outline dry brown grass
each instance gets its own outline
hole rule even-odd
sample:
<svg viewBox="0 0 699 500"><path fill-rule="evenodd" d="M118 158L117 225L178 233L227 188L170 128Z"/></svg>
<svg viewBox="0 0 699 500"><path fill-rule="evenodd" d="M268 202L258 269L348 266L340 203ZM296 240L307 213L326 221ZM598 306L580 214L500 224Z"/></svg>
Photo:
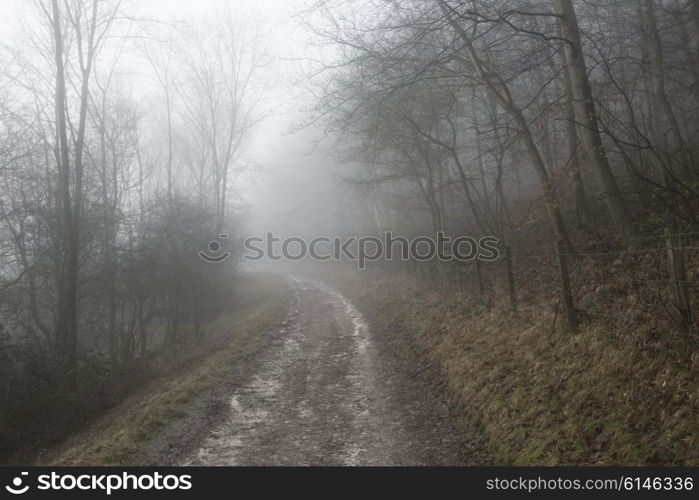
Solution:
<svg viewBox="0 0 699 500"><path fill-rule="evenodd" d="M172 420L183 413L194 397L223 378L231 371L236 362L259 345L265 332L272 326L281 322L288 311L288 291L281 278L275 275L258 274L247 278L244 283L244 297L236 299L232 309L207 325L205 338L213 339L210 346L201 346L194 348L200 355L189 358L179 367L152 381L117 407L99 419L87 430L72 437L56 449L48 451L39 461L39 465L134 465L139 463L139 456L155 434Z"/></svg>
<svg viewBox="0 0 699 500"><path fill-rule="evenodd" d="M408 348L428 361L436 382L452 407L464 420L484 433L499 464L584 464L615 465L670 464L699 465L699 353L688 359L679 354L676 335L668 324L618 312L622 320L610 321L605 317L592 317L574 334L559 328L552 332L554 309L547 294L527 293L534 300L517 316L505 311L499 299L494 308L486 308L469 293L426 291L410 280L383 273L335 271L334 282L355 300L374 325L406 339ZM580 302L589 305L601 297L580 295Z"/></svg>

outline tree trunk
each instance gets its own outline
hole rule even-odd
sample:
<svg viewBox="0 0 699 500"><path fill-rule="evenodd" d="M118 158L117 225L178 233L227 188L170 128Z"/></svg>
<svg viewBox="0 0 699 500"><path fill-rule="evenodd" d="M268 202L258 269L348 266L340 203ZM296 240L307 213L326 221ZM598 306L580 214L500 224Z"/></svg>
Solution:
<svg viewBox="0 0 699 500"><path fill-rule="evenodd" d="M582 49L582 44L576 15L571 0L553 0L554 9L559 16L559 24L561 36L566 40L564 47L564 54L569 75L574 102L575 114L577 121L580 125L580 130L587 157L594 167L605 196L606 205L617 229L622 236L629 238L637 235L637 230L634 218L626 202L623 198L608 161L604 148L598 126L597 116Z"/></svg>
<svg viewBox="0 0 699 500"><path fill-rule="evenodd" d="M63 37L57 0L52 0L52 19L54 39L54 55L56 67L55 96L55 116L58 145L58 169L57 198L60 211L60 234L62 249L57 279L58 295L57 327L56 338L62 371L63 383L72 390L76 385L77 341L77 279L78 249L70 186L71 176L66 110L66 88L63 55Z"/></svg>
<svg viewBox="0 0 699 500"><path fill-rule="evenodd" d="M663 145L671 159L674 159L673 163L679 163L687 175L691 175L693 168L691 156L681 133L681 128L666 92L664 54L655 16L652 0L643 0L643 6L642 10L647 33L649 40L649 47L652 60L649 64L652 87L653 99L662 111L664 117L660 132L660 136L664 138L667 134L667 144ZM658 122L658 117L654 117L654 121Z"/></svg>
<svg viewBox="0 0 699 500"><path fill-rule="evenodd" d="M567 71L563 71L562 79L564 91L566 95L565 117L566 121L566 133L568 145L568 161L574 188L575 204L575 212L579 224L584 226L589 220L589 209L582 179L581 164L580 156L578 151L579 147L579 140L575 118L575 112L570 73Z"/></svg>
<svg viewBox="0 0 699 500"><path fill-rule="evenodd" d="M438 0L441 9L450 24L465 44L465 48L479 78L493 98L511 117L519 129L521 141L529 156L538 178L545 207L558 240L571 252L573 247L569 237L568 231L555 196L549 176L539 150L534 140L528 123L520 108L516 104L513 99L506 83L498 73L491 68L486 69L475 50L471 39L467 32L454 20L447 4L442 0Z"/></svg>

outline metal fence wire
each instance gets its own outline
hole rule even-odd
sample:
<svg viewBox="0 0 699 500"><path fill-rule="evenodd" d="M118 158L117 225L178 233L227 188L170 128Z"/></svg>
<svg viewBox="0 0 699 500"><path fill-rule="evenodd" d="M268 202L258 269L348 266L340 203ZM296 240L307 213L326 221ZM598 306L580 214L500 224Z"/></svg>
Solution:
<svg viewBox="0 0 699 500"><path fill-rule="evenodd" d="M662 234L611 242L603 240L582 242L572 251L561 245L513 246L502 245L500 258L493 262L426 261L390 262L393 271L404 271L422 286L463 292L491 304L499 297L512 312L532 310L542 301L551 303L571 330L592 318L599 317L624 323L651 321L667 325L689 343L695 345L696 320L692 305L699 302L699 233L669 229Z"/></svg>

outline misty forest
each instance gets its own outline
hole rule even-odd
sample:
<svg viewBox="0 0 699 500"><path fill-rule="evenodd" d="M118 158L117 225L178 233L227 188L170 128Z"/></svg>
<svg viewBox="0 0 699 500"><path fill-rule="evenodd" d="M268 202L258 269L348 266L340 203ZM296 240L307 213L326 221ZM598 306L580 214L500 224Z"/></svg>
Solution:
<svg viewBox="0 0 699 500"><path fill-rule="evenodd" d="M248 0L3 0L0 10L0 463L16 465L699 465L699 191L699 2L692 0L312 0L257 2ZM351 258L272 258L246 258L247 238L295 238L289 254L314 237L353 239L464 237L498 242L494 259L419 258L395 243L392 258L372 252L364 267Z"/></svg>

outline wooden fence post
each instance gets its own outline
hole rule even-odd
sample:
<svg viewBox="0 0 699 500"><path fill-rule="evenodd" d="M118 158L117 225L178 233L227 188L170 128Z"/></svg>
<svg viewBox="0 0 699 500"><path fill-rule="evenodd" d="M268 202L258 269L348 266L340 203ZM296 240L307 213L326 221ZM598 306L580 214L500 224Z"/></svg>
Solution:
<svg viewBox="0 0 699 500"><path fill-rule="evenodd" d="M506 264L509 294L510 303L512 311L516 313L518 305L517 302L516 292L513 269L512 261L511 250L509 246L505 246L505 258Z"/></svg>
<svg viewBox="0 0 699 500"><path fill-rule="evenodd" d="M481 267L480 260L477 256L475 260L476 274L477 282L479 290L479 294L483 297L485 289L483 279Z"/></svg>
<svg viewBox="0 0 699 500"><path fill-rule="evenodd" d="M678 328L688 342L692 327L692 320L691 307L688 290L684 258L684 238L673 229L666 228L665 231L668 260L668 268L675 309L678 314Z"/></svg>
<svg viewBox="0 0 699 500"><path fill-rule="evenodd" d="M563 299L566 312L567 322L570 329L574 329L577 327L578 323L577 313L574 307L573 296L570 281L570 277L566 252L567 246L563 245L561 241L557 241L555 250L558 258L559 267L563 292Z"/></svg>

